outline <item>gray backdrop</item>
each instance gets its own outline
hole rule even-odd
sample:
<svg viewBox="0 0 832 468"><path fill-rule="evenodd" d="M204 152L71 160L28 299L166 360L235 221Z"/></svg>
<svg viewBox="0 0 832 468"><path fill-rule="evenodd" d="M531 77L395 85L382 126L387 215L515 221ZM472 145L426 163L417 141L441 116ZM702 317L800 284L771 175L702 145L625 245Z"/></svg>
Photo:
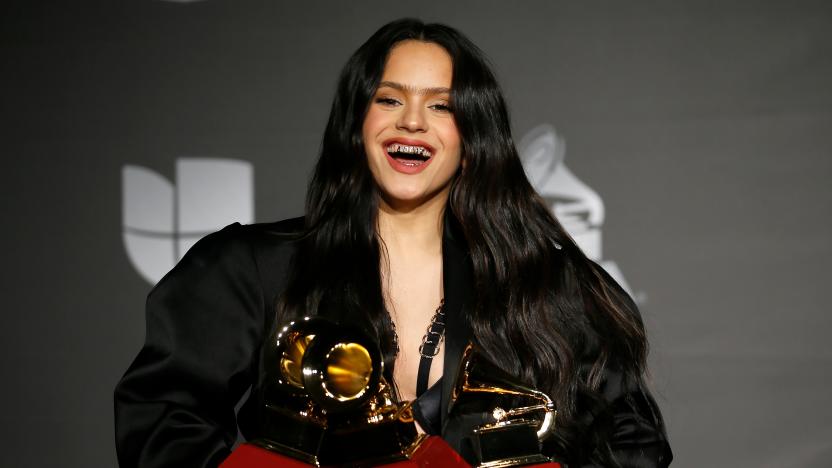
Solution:
<svg viewBox="0 0 832 468"><path fill-rule="evenodd" d="M362 3L342 2L64 2L51 6L5 4L0 11L2 125L3 253L2 400L0 466L113 467L112 389L141 346L144 334L143 305L153 271L171 264L192 239L235 219L265 221L301 214L306 181L316 154L338 71L349 54L382 23L403 15L447 22L468 34L491 57L511 106L516 140L526 137L528 163L555 160L558 176L570 188L552 203L586 232L587 247L621 275L641 304L650 335L653 384L665 415L678 466L818 467L832 464L831 391L832 349L827 341L832 320L827 303L831 263L832 9L828 1L682 2L591 1ZM236 167L230 205L214 215L199 203L200 195L225 199L213 180L228 159Z"/></svg>

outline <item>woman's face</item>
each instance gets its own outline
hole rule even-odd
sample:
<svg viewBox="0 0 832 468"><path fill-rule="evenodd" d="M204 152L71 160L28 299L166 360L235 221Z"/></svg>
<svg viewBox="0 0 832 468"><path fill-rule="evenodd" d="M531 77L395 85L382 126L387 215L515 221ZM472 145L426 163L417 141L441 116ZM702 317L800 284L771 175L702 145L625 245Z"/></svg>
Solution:
<svg viewBox="0 0 832 468"><path fill-rule="evenodd" d="M395 209L410 209L433 200L446 201L452 179L460 166L461 156L461 143L449 102L453 68L451 56L438 44L407 40L396 45L389 54L379 86L371 102L363 124L363 139L370 169L383 197L383 202Z"/></svg>

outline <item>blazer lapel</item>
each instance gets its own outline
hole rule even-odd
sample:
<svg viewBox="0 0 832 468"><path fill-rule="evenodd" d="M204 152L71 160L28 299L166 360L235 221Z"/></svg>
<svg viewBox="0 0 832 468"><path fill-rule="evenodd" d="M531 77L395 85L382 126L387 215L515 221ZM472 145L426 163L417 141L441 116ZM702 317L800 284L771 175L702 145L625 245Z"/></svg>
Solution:
<svg viewBox="0 0 832 468"><path fill-rule="evenodd" d="M472 337L472 331L468 318L467 310L473 305L473 274L468 253L461 230L452 215L448 213L445 217L445 221L443 237L443 281L445 305L446 328L445 335L445 351L443 367L441 410L441 415L443 422L447 413L451 393L458 370L460 360L464 349Z"/></svg>

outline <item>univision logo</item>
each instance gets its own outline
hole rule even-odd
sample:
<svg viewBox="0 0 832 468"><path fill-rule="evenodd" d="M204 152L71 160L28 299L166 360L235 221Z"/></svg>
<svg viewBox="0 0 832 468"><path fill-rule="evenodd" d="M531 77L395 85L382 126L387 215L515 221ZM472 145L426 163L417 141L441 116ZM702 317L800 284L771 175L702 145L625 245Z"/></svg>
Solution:
<svg viewBox="0 0 832 468"><path fill-rule="evenodd" d="M171 182L161 175L145 167L134 165L125 165L122 170L122 185L123 239L129 260L144 279L154 284L177 263L192 245L203 236L236 221L244 224L253 222L254 216L253 183L253 168L250 162L232 159L208 158L178 158L175 163L175 182Z"/></svg>

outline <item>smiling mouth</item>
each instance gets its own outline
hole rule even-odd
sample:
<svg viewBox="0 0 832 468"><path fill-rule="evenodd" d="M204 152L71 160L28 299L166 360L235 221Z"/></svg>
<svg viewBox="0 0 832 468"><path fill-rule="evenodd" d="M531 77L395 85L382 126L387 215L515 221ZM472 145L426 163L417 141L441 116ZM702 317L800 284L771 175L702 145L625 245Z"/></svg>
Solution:
<svg viewBox="0 0 832 468"><path fill-rule="evenodd" d="M424 147L416 145L406 145L399 143L392 143L385 148L389 156L398 162L404 165L414 167L422 165L432 157L432 154L430 150Z"/></svg>

